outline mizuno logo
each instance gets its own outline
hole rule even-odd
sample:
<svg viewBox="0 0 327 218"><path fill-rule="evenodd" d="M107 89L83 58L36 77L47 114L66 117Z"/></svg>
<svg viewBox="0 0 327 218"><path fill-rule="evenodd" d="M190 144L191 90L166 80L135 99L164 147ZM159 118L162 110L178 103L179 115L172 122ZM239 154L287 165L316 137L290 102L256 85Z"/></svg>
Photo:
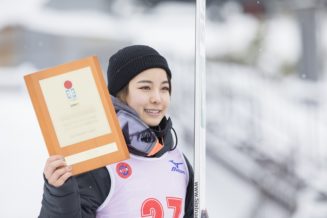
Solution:
<svg viewBox="0 0 327 218"><path fill-rule="evenodd" d="M183 165L183 163L179 163L172 161L174 160L169 160L169 162L170 162L174 165L171 169L171 171L180 173L185 174L185 171L179 168L180 165Z"/></svg>

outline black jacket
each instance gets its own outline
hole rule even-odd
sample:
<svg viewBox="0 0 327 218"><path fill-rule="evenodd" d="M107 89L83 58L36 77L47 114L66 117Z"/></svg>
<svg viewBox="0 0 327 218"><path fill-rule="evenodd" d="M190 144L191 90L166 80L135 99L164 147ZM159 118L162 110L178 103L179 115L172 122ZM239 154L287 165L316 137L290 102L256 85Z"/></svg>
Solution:
<svg viewBox="0 0 327 218"><path fill-rule="evenodd" d="M106 166L98 169L70 178L64 185L58 188L52 186L45 181L42 205L39 217L42 218L91 218L96 217L96 210L106 198L110 190L110 177ZM187 189L187 194L185 204L185 218L193 218L193 171L188 161L187 161L190 173L190 180Z"/></svg>
<svg viewBox="0 0 327 218"><path fill-rule="evenodd" d="M96 209L102 204L109 194L111 186L111 181L110 176L106 167L102 167L80 175L71 177L62 186L57 188L51 185L45 180L41 211L40 210L39 218L92 218L96 217ZM185 156L189 171L189 183L187 188L185 204L185 218L193 218L193 187L194 175L192 167ZM156 156L160 156L169 150L173 149L174 145L170 129L165 134L161 135L165 142L164 147ZM165 118L161 124L161 129L165 129L167 122ZM117 110L117 102L113 101Z"/></svg>

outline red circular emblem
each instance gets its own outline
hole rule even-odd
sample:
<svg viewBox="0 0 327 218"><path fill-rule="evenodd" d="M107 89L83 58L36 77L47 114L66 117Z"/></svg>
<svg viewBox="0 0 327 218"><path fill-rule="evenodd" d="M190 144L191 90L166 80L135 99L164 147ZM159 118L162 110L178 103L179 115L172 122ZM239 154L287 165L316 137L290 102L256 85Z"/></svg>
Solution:
<svg viewBox="0 0 327 218"><path fill-rule="evenodd" d="M127 178L132 174L132 170L129 164L128 164L124 162L120 162L122 163L118 163L116 166L116 171L118 175L122 178Z"/></svg>
<svg viewBox="0 0 327 218"><path fill-rule="evenodd" d="M72 82L68 80L64 82L64 86L67 90L68 89L72 88Z"/></svg>

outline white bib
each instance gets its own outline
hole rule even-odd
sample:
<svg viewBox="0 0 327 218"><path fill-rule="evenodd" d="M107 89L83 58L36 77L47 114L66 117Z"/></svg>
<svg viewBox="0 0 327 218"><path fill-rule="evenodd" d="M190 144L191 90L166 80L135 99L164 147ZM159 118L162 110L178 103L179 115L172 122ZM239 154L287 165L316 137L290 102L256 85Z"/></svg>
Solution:
<svg viewBox="0 0 327 218"><path fill-rule="evenodd" d="M182 218L184 214L186 191L189 178L189 174L186 162L181 152L177 149L165 153L161 158L148 158L137 156L132 154L129 160L124 161L107 166L111 180L111 187L110 192L107 198L97 210L97 218L138 218L142 217L157 218Z"/></svg>

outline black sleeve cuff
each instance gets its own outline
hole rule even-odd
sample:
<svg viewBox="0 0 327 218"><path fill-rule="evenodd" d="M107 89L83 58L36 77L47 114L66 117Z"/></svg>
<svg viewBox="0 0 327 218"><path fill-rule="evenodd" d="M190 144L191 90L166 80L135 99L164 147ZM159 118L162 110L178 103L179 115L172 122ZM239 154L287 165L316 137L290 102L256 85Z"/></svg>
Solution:
<svg viewBox="0 0 327 218"><path fill-rule="evenodd" d="M70 177L62 186L58 187L56 187L48 183L48 182L44 175L43 174L44 180L44 184L45 188L51 195L58 196L65 196L73 193L78 191L78 186L75 178L74 177Z"/></svg>

